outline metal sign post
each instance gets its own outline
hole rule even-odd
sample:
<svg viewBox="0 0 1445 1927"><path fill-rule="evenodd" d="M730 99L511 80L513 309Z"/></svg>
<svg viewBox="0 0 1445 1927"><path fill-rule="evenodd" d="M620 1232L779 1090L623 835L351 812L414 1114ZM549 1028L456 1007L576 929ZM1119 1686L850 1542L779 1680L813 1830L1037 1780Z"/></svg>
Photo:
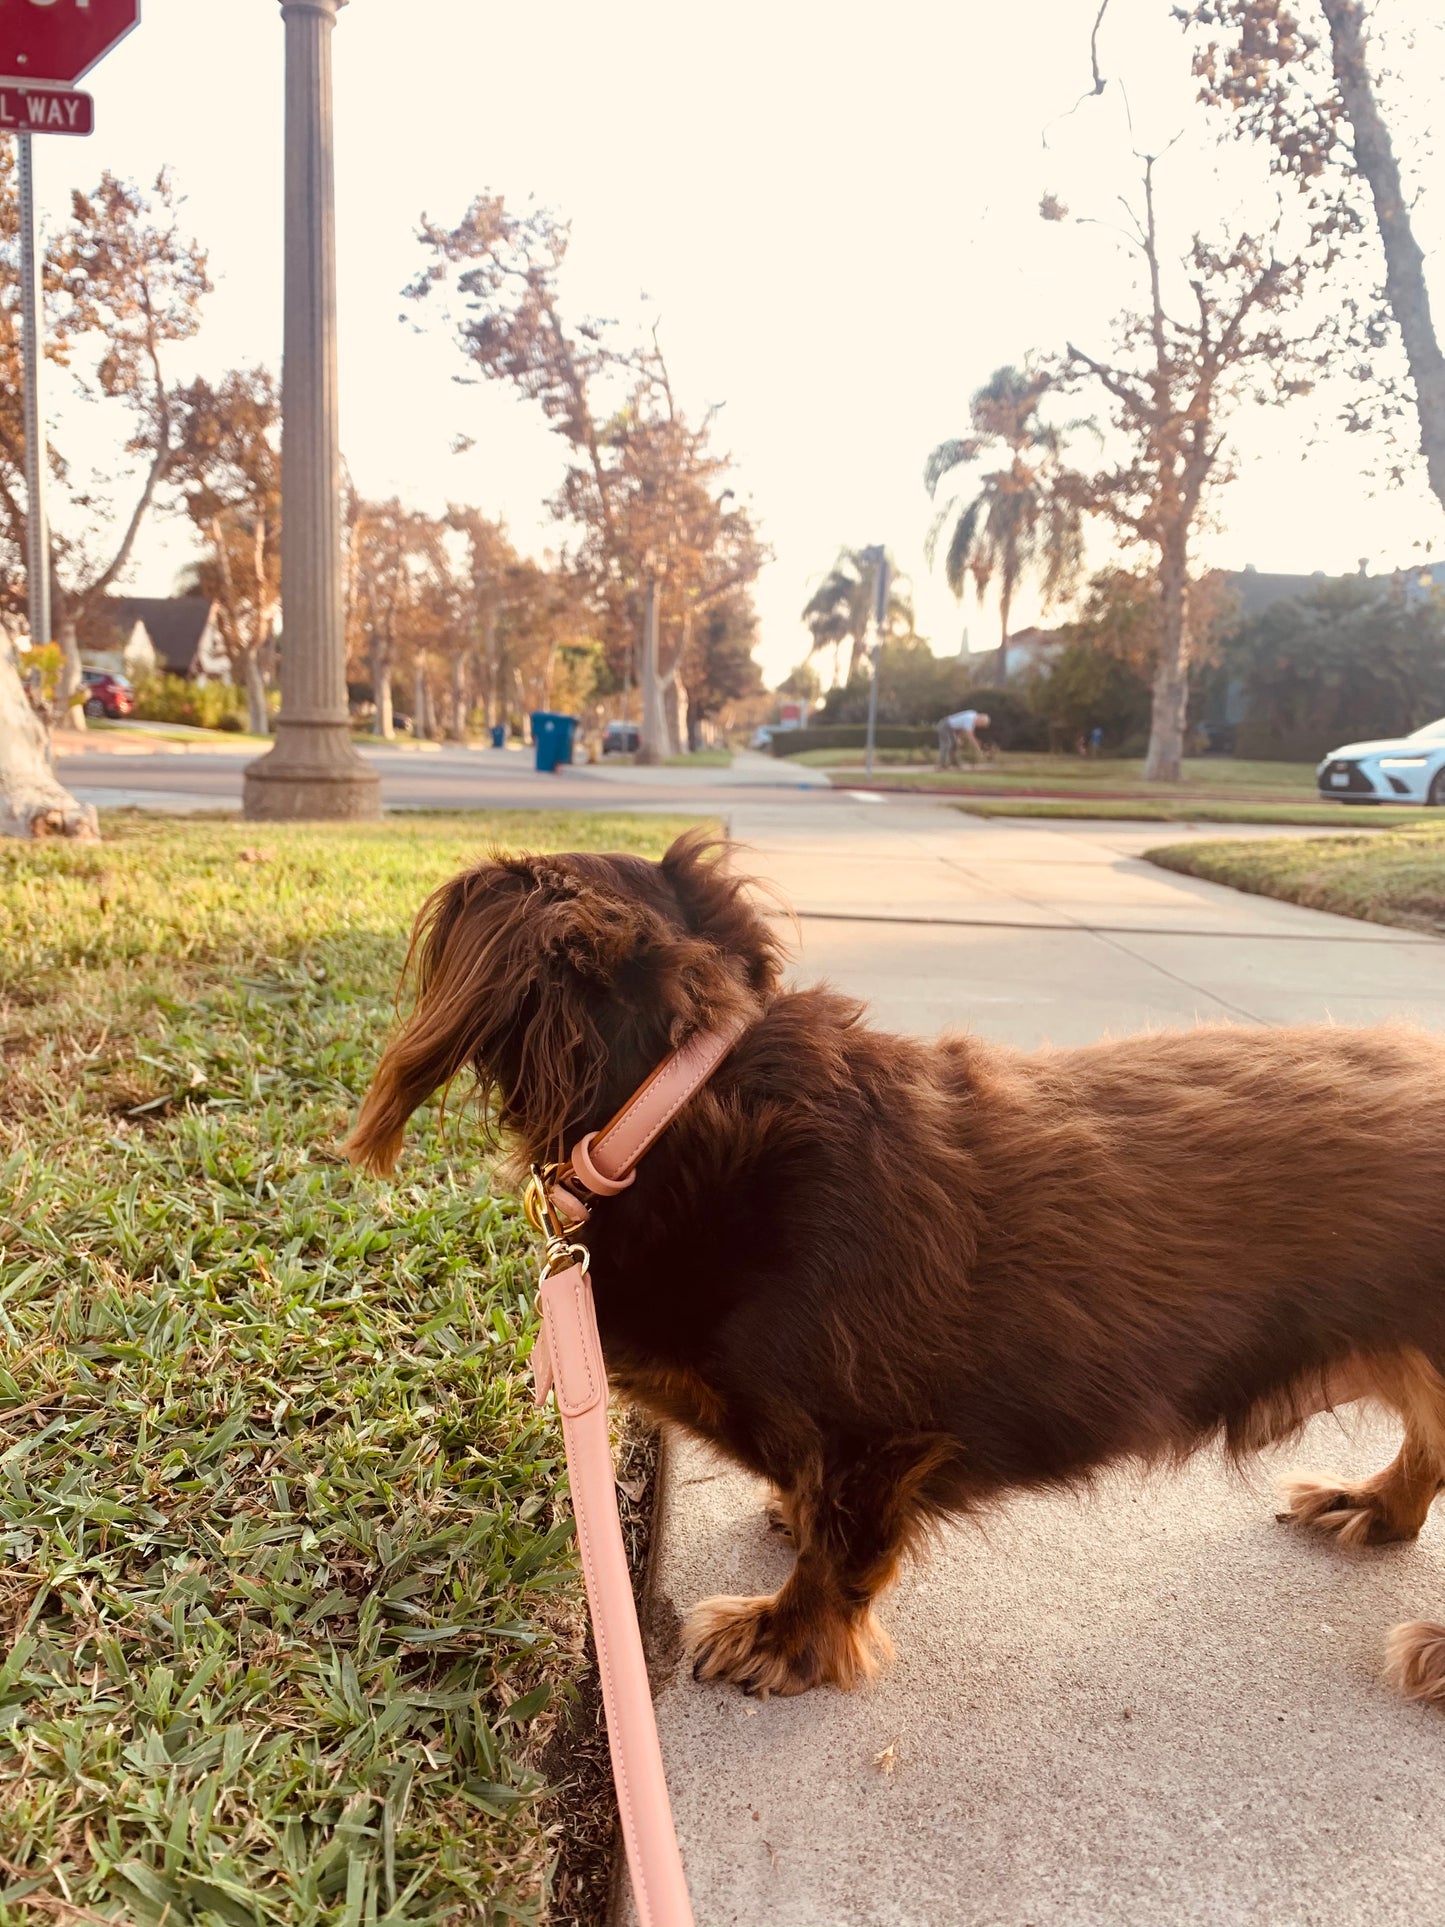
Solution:
<svg viewBox="0 0 1445 1927"><path fill-rule="evenodd" d="M31 134L23 132L18 135L22 334L26 487L27 491L26 554L30 641L33 648L44 647L52 638L49 528L46 507L47 450L41 397L43 344L42 284L37 259L37 231Z"/></svg>
<svg viewBox="0 0 1445 1927"><path fill-rule="evenodd" d="M890 566L885 547L879 545L862 550L862 557L875 569L873 627L873 645L870 653L872 674L870 684L865 756L865 774L873 771L877 718L879 669L881 644L889 596Z"/></svg>
<svg viewBox="0 0 1445 1927"><path fill-rule="evenodd" d="M29 7L9 5L0 10L0 126L16 132L18 149L24 425L27 502L26 557L31 647L43 647L52 640L49 524L46 509L47 452L42 401L43 346L43 285L38 256L32 132L86 135L93 129L93 101L73 85L139 21L140 0L33 0Z"/></svg>

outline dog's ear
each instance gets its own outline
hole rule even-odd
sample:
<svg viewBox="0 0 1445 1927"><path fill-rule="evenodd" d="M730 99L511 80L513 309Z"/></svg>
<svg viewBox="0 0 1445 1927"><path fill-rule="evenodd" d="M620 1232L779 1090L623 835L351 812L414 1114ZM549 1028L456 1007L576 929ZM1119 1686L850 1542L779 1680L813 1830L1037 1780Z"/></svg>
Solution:
<svg viewBox="0 0 1445 1927"><path fill-rule="evenodd" d="M503 856L481 864L434 891L418 918L408 962L417 995L411 1013L388 1045L345 1149L354 1161L379 1172L392 1168L409 1115L464 1068L472 1068L481 1097L500 1093L499 1121L521 1130L534 1155L554 1155L582 1119L622 1101L666 1053L697 1031L753 1016L780 976L781 950L749 900L744 883L721 870L716 839L694 832L676 841L659 866L630 855Z"/></svg>
<svg viewBox="0 0 1445 1927"><path fill-rule="evenodd" d="M642 902L599 891L582 876L541 860L531 859L524 873L532 886L528 904L530 929L541 959L548 964L568 969L585 981L602 986L613 984L622 969L666 937L666 929L657 913Z"/></svg>
<svg viewBox="0 0 1445 1927"><path fill-rule="evenodd" d="M661 869L690 931L711 944L742 966L748 989L758 996L771 996L781 979L784 957L783 945L774 937L749 895L754 884L728 871L726 845L710 831L690 830L676 839L662 859Z"/></svg>
<svg viewBox="0 0 1445 1927"><path fill-rule="evenodd" d="M433 892L417 915L403 972L403 985L410 978L416 991L412 1011L386 1047L343 1152L364 1169L383 1174L393 1169L408 1120L415 1110L481 1054L495 1005L491 993L499 972L507 973L501 940L505 928L485 912L500 877L499 865L487 864L457 876Z"/></svg>
<svg viewBox="0 0 1445 1927"><path fill-rule="evenodd" d="M499 1121L523 1129L530 1145L556 1151L577 1119L592 1105L615 1057L640 1057L643 1073L668 1045L713 1018L719 1001L742 996L715 951L680 932L660 893L618 887L630 864L642 880L656 877L655 867L636 858L509 856L484 862L434 891L418 917L407 964L416 991L412 1011L388 1044L344 1150L355 1162L380 1173L392 1169L410 1114L466 1067L473 1071L481 1100L500 1095Z"/></svg>

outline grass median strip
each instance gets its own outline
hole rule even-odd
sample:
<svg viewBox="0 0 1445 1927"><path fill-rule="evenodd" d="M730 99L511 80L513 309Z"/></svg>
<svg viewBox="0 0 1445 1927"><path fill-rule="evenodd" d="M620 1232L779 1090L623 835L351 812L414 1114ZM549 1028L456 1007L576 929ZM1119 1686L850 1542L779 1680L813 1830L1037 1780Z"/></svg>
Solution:
<svg viewBox="0 0 1445 1927"><path fill-rule="evenodd" d="M1143 760L1089 758L1009 752L971 766L965 764L942 772L935 767L881 767L875 772L880 786L945 791L982 797L1020 795L1069 800L1097 795L1104 800L1157 799L1159 785L1143 782ZM1313 770L1307 765L1218 757L1185 758L1180 788L1184 796L1204 800L1241 800L1303 805L1318 802ZM834 751L807 753L801 760L815 764L820 756L832 784L853 787L862 773L862 758L855 753L845 767Z"/></svg>
<svg viewBox="0 0 1445 1927"><path fill-rule="evenodd" d="M1142 797L1138 799L968 799L951 805L972 816L1050 819L1149 822L1208 822L1340 828L1344 814L1341 806ZM1435 823L1439 814L1430 810L1392 809L1350 811L1349 829L1371 831L1397 829L1403 825Z"/></svg>
<svg viewBox="0 0 1445 1927"><path fill-rule="evenodd" d="M1345 916L1445 935L1445 825L1434 823L1376 834L1281 840L1230 841L1167 846L1147 852L1152 862L1176 871Z"/></svg>
<svg viewBox="0 0 1445 1927"><path fill-rule="evenodd" d="M530 1404L532 1257L513 1201L494 1195L466 1135L428 1111L395 1183L358 1179L333 1152L377 1055L411 916L426 890L489 846L622 848L656 856L681 825L668 819L523 814L315 828L110 819L111 840L94 847L0 845L0 1923L112 1917L152 1926L535 1920L564 1825L557 1736L588 1691L584 1622L555 1423Z"/></svg>

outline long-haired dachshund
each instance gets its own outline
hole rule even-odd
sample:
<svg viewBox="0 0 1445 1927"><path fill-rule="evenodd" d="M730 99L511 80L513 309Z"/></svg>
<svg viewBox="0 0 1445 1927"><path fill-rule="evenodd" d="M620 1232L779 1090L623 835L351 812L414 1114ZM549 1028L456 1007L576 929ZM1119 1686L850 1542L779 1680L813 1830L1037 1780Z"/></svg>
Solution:
<svg viewBox="0 0 1445 1927"><path fill-rule="evenodd" d="M1405 1438L1393 1464L1358 1484L1301 1478L1290 1487L1289 1517L1357 1545L1417 1535L1445 1472L1445 1039L1404 1029L1210 1028L1027 1054L958 1034L927 1041L873 1029L858 1002L825 989L783 990L779 940L706 837L689 833L659 862L596 853L507 857L480 863L432 895L413 938L416 1007L387 1048L347 1148L367 1168L391 1169L410 1113L467 1067L523 1162L550 1161L604 1121L692 1033L745 1019L741 1041L644 1158L632 1187L597 1204L587 1233L607 1367L622 1394L699 1435L772 1483L797 1562L776 1596L706 1600L688 1621L696 1673L765 1694L856 1683L888 1646L871 1608L907 1553L943 1516L980 1509L1012 1489L1071 1486L1114 1460L1178 1461L1214 1440L1239 1457L1286 1437L1314 1412L1365 1395L1399 1413ZM1445 1625L1396 1628L1388 1668L1403 1691L1445 1702Z"/></svg>

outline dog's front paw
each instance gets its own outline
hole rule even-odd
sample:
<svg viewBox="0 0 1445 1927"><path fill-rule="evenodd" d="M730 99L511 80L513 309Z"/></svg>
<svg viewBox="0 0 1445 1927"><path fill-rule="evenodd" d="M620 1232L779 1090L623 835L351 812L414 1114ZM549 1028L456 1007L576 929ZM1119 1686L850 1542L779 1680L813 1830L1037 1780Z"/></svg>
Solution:
<svg viewBox="0 0 1445 1927"><path fill-rule="evenodd" d="M1380 1544L1413 1539L1418 1535L1419 1522L1399 1515L1391 1506L1378 1478L1352 1483L1297 1476L1283 1484L1289 1510L1278 1515L1281 1522L1295 1523L1336 1536L1342 1543L1359 1546Z"/></svg>
<svg viewBox="0 0 1445 1927"><path fill-rule="evenodd" d="M684 1626L684 1643L694 1656L693 1673L696 1680L727 1679L756 1697L795 1695L827 1682L847 1690L872 1675L891 1649L887 1637L869 1613L857 1622L834 1617L808 1620L789 1610L784 1594L755 1597L719 1597L703 1601L693 1609Z"/></svg>
<svg viewBox="0 0 1445 1927"><path fill-rule="evenodd" d="M783 1538L789 1544L797 1544L797 1535L791 1502L781 1490L774 1489L765 1507L765 1519L769 1532Z"/></svg>

